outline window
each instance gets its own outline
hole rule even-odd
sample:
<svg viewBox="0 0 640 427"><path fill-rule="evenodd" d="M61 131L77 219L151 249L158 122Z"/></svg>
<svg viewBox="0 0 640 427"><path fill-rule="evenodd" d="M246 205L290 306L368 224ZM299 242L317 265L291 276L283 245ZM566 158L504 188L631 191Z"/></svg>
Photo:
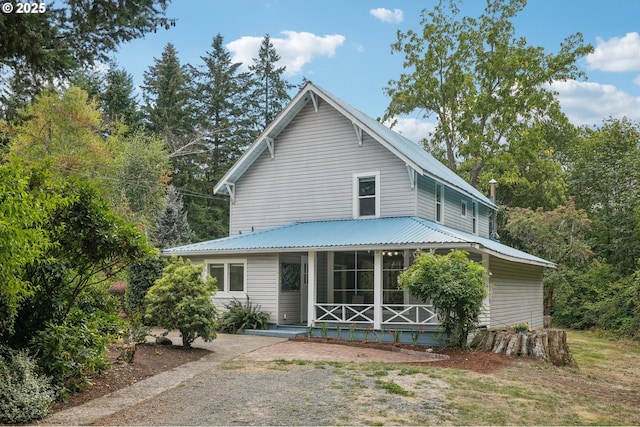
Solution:
<svg viewBox="0 0 640 427"><path fill-rule="evenodd" d="M472 233L474 234L478 234L478 205L476 201L472 201Z"/></svg>
<svg viewBox="0 0 640 427"><path fill-rule="evenodd" d="M436 183L435 192L435 216L436 222L441 223L443 222L443 218L444 190L444 186L440 183Z"/></svg>
<svg viewBox="0 0 640 427"><path fill-rule="evenodd" d="M374 282L374 255L373 251L358 251L356 252L335 252L333 256L333 291L335 303L351 304L358 303L373 304Z"/></svg>
<svg viewBox="0 0 640 427"><path fill-rule="evenodd" d="M404 272L404 259L405 261L404 251L383 251L383 304L404 304L404 291L398 287L398 277L403 270Z"/></svg>
<svg viewBox="0 0 640 427"><path fill-rule="evenodd" d="M461 200L461 217L466 218L467 214L467 202L463 200L462 202Z"/></svg>
<svg viewBox="0 0 640 427"><path fill-rule="evenodd" d="M216 285L218 289L218 293L232 293L245 292L246 288L246 275L245 273L246 265L245 261L231 261L225 262L208 263L208 274L212 277L216 279Z"/></svg>
<svg viewBox="0 0 640 427"><path fill-rule="evenodd" d="M354 205L353 214L354 218L365 217L378 217L380 209L379 206L380 201L379 194L379 172L370 172L372 173L355 174L353 179L354 199L353 203Z"/></svg>

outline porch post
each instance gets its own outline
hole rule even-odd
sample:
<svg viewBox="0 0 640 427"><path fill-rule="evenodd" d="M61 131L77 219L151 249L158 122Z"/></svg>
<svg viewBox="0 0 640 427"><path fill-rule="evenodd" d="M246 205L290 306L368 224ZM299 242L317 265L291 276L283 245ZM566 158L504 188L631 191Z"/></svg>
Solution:
<svg viewBox="0 0 640 427"><path fill-rule="evenodd" d="M382 310L383 294L382 290L383 262L383 258L382 251L376 250L374 253L374 325L374 329L378 330L381 329L382 323Z"/></svg>
<svg viewBox="0 0 640 427"><path fill-rule="evenodd" d="M316 312L315 308L316 296L317 258L317 253L314 251L308 251L308 269L307 304L307 326L311 326L315 320Z"/></svg>
<svg viewBox="0 0 640 427"><path fill-rule="evenodd" d="M487 296L483 301L481 312L479 319L480 321L480 325L484 325L491 328L490 306L491 308L490 299L491 294L490 271L490 255L486 253L482 253L482 265L489 273L485 279L485 287L488 292Z"/></svg>

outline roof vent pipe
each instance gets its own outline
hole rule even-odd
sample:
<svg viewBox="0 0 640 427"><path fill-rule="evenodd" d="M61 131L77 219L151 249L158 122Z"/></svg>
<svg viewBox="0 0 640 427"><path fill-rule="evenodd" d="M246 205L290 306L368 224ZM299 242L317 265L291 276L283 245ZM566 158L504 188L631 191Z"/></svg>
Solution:
<svg viewBox="0 0 640 427"><path fill-rule="evenodd" d="M499 241L500 237L497 232L497 210L492 212L491 219L491 224L490 239L497 241ZM494 203L496 203L496 187L497 181L493 178L489 181L490 187L490 200Z"/></svg>

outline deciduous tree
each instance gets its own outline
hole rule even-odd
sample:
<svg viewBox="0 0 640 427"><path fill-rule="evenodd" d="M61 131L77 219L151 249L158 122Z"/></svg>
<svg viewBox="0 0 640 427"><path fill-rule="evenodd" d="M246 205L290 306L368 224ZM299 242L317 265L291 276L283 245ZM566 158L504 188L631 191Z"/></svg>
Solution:
<svg viewBox="0 0 640 427"><path fill-rule="evenodd" d="M555 95L548 87L550 82L584 77L575 64L577 60L592 51L592 47L583 43L581 34L577 33L567 38L562 42L558 53L547 53L543 48L529 45L524 37L516 37L513 20L526 4L526 0L489 0L483 14L476 18L462 17L458 0L440 0L432 11L423 10L420 31L398 32L398 41L392 45L392 52L403 54L405 72L396 80L390 81L385 93L392 98L386 112L387 118L419 111L426 117L434 116L437 120L436 128L427 144L427 148L476 187L488 162L501 152L507 150L511 141L528 130L532 126L564 120Z"/></svg>

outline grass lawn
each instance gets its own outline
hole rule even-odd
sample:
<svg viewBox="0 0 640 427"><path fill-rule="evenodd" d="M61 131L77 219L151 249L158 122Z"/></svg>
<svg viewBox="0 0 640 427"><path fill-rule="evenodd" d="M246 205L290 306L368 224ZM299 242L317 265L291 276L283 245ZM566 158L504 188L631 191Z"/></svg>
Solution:
<svg viewBox="0 0 640 427"><path fill-rule="evenodd" d="M517 361L506 368L485 374L464 370L423 366L419 367L387 364L349 364L338 366L316 366L316 368L335 370L334 388L351 401L350 409L337 423L344 425L366 424L371 425L421 425L425 424L452 425L640 425L640 343L615 340L590 332L568 331L568 341L579 368L560 368L527 360Z"/></svg>

